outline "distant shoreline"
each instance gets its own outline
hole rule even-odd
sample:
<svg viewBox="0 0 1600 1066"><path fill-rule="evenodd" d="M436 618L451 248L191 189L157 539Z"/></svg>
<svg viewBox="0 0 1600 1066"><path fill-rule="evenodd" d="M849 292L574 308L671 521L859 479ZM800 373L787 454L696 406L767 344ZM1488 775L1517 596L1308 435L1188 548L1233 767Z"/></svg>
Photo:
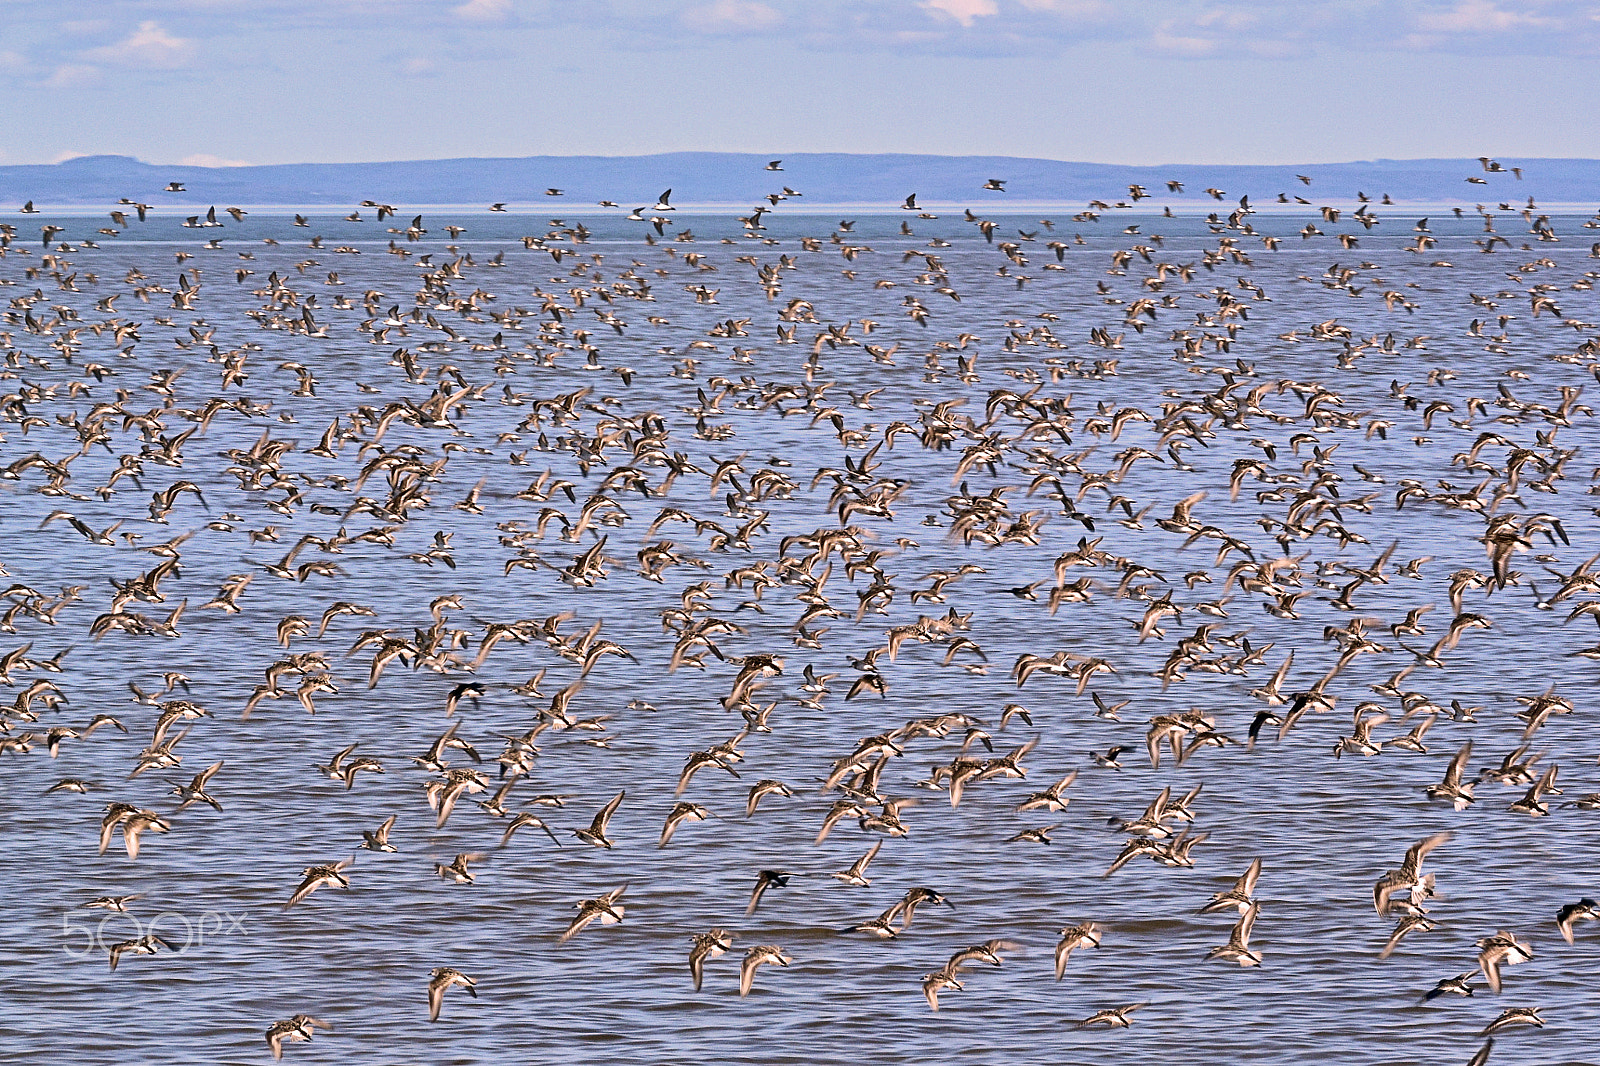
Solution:
<svg viewBox="0 0 1600 1066"><path fill-rule="evenodd" d="M600 214L599 200L648 211L664 191L671 191L673 208L703 212L748 211L776 196L780 213L893 212L913 193L921 210L989 212L1082 210L1091 200L1129 200L1131 186L1140 187L1138 208L1228 213L1246 193L1258 213L1307 207L1275 203L1280 194L1305 197L1315 207L1355 205L1361 193L1381 215L1384 194L1407 211L1508 203L1519 210L1531 194L1543 210L1589 210L1600 203L1600 159L1500 159L1486 166L1477 159L1388 160L1296 166L1250 164L1127 166L1012 157L810 154L782 158L780 171L767 168L776 157L743 153L673 153L645 156L562 156L337 164L283 164L219 168L148 164L123 156L81 156L58 164L0 166L0 219L30 200L41 210L110 209L122 197L189 214L212 205L303 211L352 210L365 199L410 211L478 209L503 200L514 214ZM169 182L185 186L180 192L165 192ZM1004 192L984 188L991 181L1004 185ZM1182 184L1181 194L1169 191L1168 182ZM437 202L445 189L453 203Z"/></svg>

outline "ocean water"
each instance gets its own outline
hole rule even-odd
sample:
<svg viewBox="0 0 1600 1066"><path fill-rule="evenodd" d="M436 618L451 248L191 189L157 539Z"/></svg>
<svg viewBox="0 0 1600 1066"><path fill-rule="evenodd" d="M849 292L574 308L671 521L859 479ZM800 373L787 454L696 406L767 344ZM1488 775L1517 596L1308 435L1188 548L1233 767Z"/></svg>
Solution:
<svg viewBox="0 0 1600 1066"><path fill-rule="evenodd" d="M468 208L426 216L420 240L383 230L410 221L256 214L195 231L166 209L112 237L84 218L23 217L0 270L9 307L0 545L11 604L78 594L51 617L16 611L0 646L62 669L15 668L0 701L48 679L67 702L5 717L33 750L3 754L5 1061L260 1063L269 1024L305 1012L333 1027L284 1050L289 1062L1293 1062L1315 1054L1361 1063L1466 1062L1501 1009L1539 1006L1546 1026L1497 1033L1494 1062L1600 1063L1600 927L1558 936L1556 910L1596 891L1596 812L1559 805L1600 787L1592 690L1590 592L1547 601L1600 547L1592 501L1595 296L1585 218L1552 217L1556 241L1539 241L1516 212L1494 212L1509 245L1484 254L1481 218L1430 217L1434 248L1413 252L1416 217L1387 207L1372 230L1307 214L1250 217L1251 233L1128 210L1078 220L989 213L995 241L957 215L771 216L753 237L731 218L673 214L661 232L611 216L512 216ZM470 661L489 627L571 613L558 633L615 641L570 699L572 719L603 718L604 732L549 727L505 807L538 811L563 843L526 828L497 848L505 824L465 797L438 828L415 757L454 724L496 787L502 739L529 731L581 669L540 640L498 642L482 663L393 661L369 688L372 629L415 642L441 596L445 648ZM959 754L966 728L908 740L878 781L910 832L887 839L846 819L819 845L829 771L863 739L942 714L982 719L996 756L1033 740L1025 777L972 784L959 805L918 783ZM874 577L833 555L819 649L794 644L804 585L728 588L725 574L809 553L783 540L853 523L894 596L856 616ZM1519 701L1551 690L1573 703L1525 740L1562 772L1546 818L1507 810L1527 787L1482 782L1468 811L1428 804L1422 790L1470 740L1469 778L1524 743ZM705 581L694 616L738 627L710 635L723 657L774 653L784 664L751 698L775 706L731 773L711 766L673 795L686 758L735 736L745 721L720 703L741 668L718 656L670 670L681 615ZM1491 569L1483 532L1513 456L1520 488L1493 516L1554 515L1565 537L1529 530L1505 588L1467 588L1460 608L1490 620L1419 664L1450 624L1452 574ZM1292 650L1284 693L1304 692L1340 658L1329 628L1359 618L1381 650L1357 656L1326 685L1337 706L1246 747L1260 687ZM1332 756L1365 700L1394 716L1373 733L1386 741L1419 721L1370 687L1415 662L1401 689L1481 708L1470 722L1439 716L1419 752ZM1136 860L1107 878L1131 820L1161 791L1200 787L1191 869ZM1434 923L1379 960L1394 920L1374 913L1371 887L1415 842L1445 829L1454 836L1427 857ZM136 611L158 621L184 603L174 635L89 632L122 583L163 561L145 549L181 535L178 567ZM208 716L186 723L180 766L131 774L161 712L131 699L175 670ZM1259 857L1258 969L1205 960L1235 916L1195 913ZM1273 616L1227 570L1287 554L1274 536L1298 499L1332 522L1287 542L1295 618ZM1437 980L1477 968L1475 941L1503 929L1534 945L1535 959L1504 971L1504 992L1417 1002ZM876 660L887 691L844 697L890 629L956 610L982 653L911 641ZM650 426L690 469L649 497L618 485L585 532L561 537L609 472L633 462L655 490L668 470L632 453ZM1035 543L966 543L953 530L962 490L1043 518ZM1150 718L1197 709L1235 742L1152 767L1144 745ZM335 691L242 709L270 664L306 651L324 654ZM1094 583L1091 601L1047 609L1056 560L1086 537L1136 572L1124 597L1117 565L1070 567ZM172 824L129 859L119 834L97 855L101 812L112 801L156 810ZM382 435L351 412L429 399L441 379L450 392L477 385L445 426L397 416ZM973 963L931 1012L919 984L959 949L996 937L1013 942L1000 967ZM1193 665L1168 685L1155 674L1199 624L1212 625L1209 661L1271 646L1238 674ZM946 895L893 940L846 932L921 885ZM382 454L430 466L405 521L350 508L391 498ZM393 544L303 545L291 563L336 562L338 572L285 580L268 571L301 539L385 528ZM1110 663L1086 687L1040 671L1018 690L1012 664L1064 651ZM560 940L578 902L625 885L625 919ZM1174 439L1136 417L1111 434L1112 412L1192 402L1192 434ZM738 934L695 993L688 974L689 937L717 926ZM1216 539L1157 527L1180 499L1202 491L1193 518L1244 543L1219 562ZM839 482L895 490L891 516L839 517ZM1052 952L1062 928L1092 919L1104 936L1054 980ZM348 880L284 909L306 867L353 857ZM428 972L447 965L475 978L477 997L450 988L438 1023L428 1022ZM1005 410L1034 388L1072 413L1055 434ZM792 957L738 996L739 959L753 945L778 944ZM333 782L314 767L356 742L386 771ZM1064 812L1015 812L1026 795L1076 769ZM610 563L590 588L557 574L600 536ZM1059 475L1093 530L1028 484L1065 456ZM620 791L609 851L570 835ZM171 787L220 759L206 804L179 810ZM175 948L108 966L108 947L153 930ZM1483 512L1395 496L1406 478L1434 497L1482 488ZM662 822L679 799L711 811L657 848ZM646 580L635 553L665 539L683 561ZM264 439L285 443L274 479L237 461ZM1141 642L1138 620L1164 594L1185 611ZM52 759L44 737L106 713L126 724L63 740ZM550 507L538 568L505 568ZM1135 1003L1131 1029L1075 1029L1098 1010ZM668 515L669 507L730 532L764 512L744 547ZM232 575L251 575L234 614L202 607ZM482 851L467 886L436 877L434 862ZM393 855L358 850L362 833L394 814ZM149 496L183 480L198 486L157 523ZM949 401L950 448L925 448L917 436ZM865 888L831 878L882 839ZM800 705L805 666L834 677L820 707ZM740 501L762 469L793 482L790 492ZM517 498L546 469L577 497ZM746 793L763 778L791 786L745 818ZM162 449L136 473L97 493L124 456ZM355 433L329 457L309 454L332 421ZM792 873L745 915L759 870ZM324 610L340 601L371 607L373 617L340 615L314 640ZM89 447L77 431L99 404L118 404ZM56 491L42 466L14 466L33 452L68 469ZM1338 592L1394 544L1381 579ZM95 897L133 894L126 915L84 908ZM446 696L465 680L485 687L446 718ZM1260 459L1265 479L1229 484L1240 459ZM294 614L312 629L281 647L277 625ZM1125 705L1118 722L1095 716L1091 693ZM911 596L967 563L936 602ZM587 389L560 425L547 401ZM1427 604L1421 636L1388 629ZM791 300L807 301L815 322L781 320ZM63 228L47 262L34 226ZM45 791L66 777L94 783L88 794ZM896 421L911 426L851 473ZM1007 839L1052 824L1049 846ZM203 428L190 418L216 396L226 401ZM1120 771L1089 757L1124 744ZM737 458L736 489L708 475ZM111 538L91 543L57 509ZM541 697L512 691L542 668ZM408 321L374 342L392 306ZM199 291L175 309L180 272ZM981 444L996 460L957 466Z"/></svg>

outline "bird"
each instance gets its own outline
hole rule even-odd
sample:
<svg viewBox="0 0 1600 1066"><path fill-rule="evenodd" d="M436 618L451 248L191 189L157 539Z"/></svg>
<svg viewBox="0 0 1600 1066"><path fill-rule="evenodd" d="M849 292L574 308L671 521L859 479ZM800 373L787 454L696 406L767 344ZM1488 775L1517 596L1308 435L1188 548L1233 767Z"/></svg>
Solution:
<svg viewBox="0 0 1600 1066"><path fill-rule="evenodd" d="M581 900L576 906L578 912L559 939L564 944L598 919L602 925L611 925L620 923L625 915L626 905L619 902L629 886L624 885L592 899Z"/></svg>
<svg viewBox="0 0 1600 1066"><path fill-rule="evenodd" d="M1130 1028L1132 1023L1130 1015L1135 1011L1149 1005L1148 1001L1102 1010L1075 1024L1074 1028L1081 1029L1102 1026L1109 1028Z"/></svg>
<svg viewBox="0 0 1600 1066"><path fill-rule="evenodd" d="M135 899L140 898L141 894L137 893L119 896L107 896L97 897L84 905L88 909L100 909L122 913L127 913L127 905Z"/></svg>
<svg viewBox="0 0 1600 1066"><path fill-rule="evenodd" d="M886 912L886 917L891 918L898 916L901 920L900 933L908 930L911 926L916 908L924 903L946 907L953 910L955 906L942 893L924 886L917 886L908 890L903 897Z"/></svg>
<svg viewBox="0 0 1600 1066"><path fill-rule="evenodd" d="M793 961L792 957L786 954L783 949L775 945L758 945L749 948L741 964L739 992L741 998L748 996L752 988L757 969L764 964L774 964L786 967Z"/></svg>
<svg viewBox="0 0 1600 1066"><path fill-rule="evenodd" d="M766 891L772 887L787 887L792 874L787 871L764 869L759 872L756 882L749 899L745 913L747 916L754 913Z"/></svg>
<svg viewBox="0 0 1600 1066"><path fill-rule="evenodd" d="M1036 827L1023 830L1004 841L1008 843L1027 842L1046 844L1052 843L1050 833L1058 827L1057 825L1042 827Z"/></svg>
<svg viewBox="0 0 1600 1066"><path fill-rule="evenodd" d="M783 782L771 779L764 779L751 788L748 795L746 810L746 817L752 817L764 797L770 795L779 795L792 798L795 794L793 790Z"/></svg>
<svg viewBox="0 0 1600 1066"><path fill-rule="evenodd" d="M1520 1025L1527 1025L1542 1028L1545 1023L1539 1012L1541 1008L1534 1007L1530 1008L1508 1008L1476 1035L1483 1037L1502 1029Z"/></svg>
<svg viewBox="0 0 1600 1066"><path fill-rule="evenodd" d="M1427 855L1450 839L1452 835L1450 831L1442 831L1431 835L1408 848L1401 866L1384 874L1375 885L1373 897L1375 909L1380 916L1388 914L1391 898L1404 891L1414 899L1419 893L1430 893L1432 888L1432 879L1425 879L1421 871L1422 864Z"/></svg>
<svg viewBox="0 0 1600 1066"><path fill-rule="evenodd" d="M1443 995L1451 994L1469 997L1473 995L1473 987L1469 979L1477 974L1478 970L1473 970L1451 977L1442 979L1422 997L1422 1002L1428 1002Z"/></svg>
<svg viewBox="0 0 1600 1066"><path fill-rule="evenodd" d="M607 835L609 822L626 795L626 790L622 790L597 812L590 826L586 828L578 828L571 830L572 834L588 844L610 850L615 846L615 842Z"/></svg>
<svg viewBox="0 0 1600 1066"><path fill-rule="evenodd" d="M359 845L362 849L381 852L394 852L398 849L388 841L388 837L396 822L398 814L391 814L374 830L362 830L363 842Z"/></svg>
<svg viewBox="0 0 1600 1066"><path fill-rule="evenodd" d="M1236 909L1242 915L1255 904L1254 897L1255 887L1260 875L1262 867L1261 859L1257 856L1251 863L1244 874L1227 890L1214 894L1211 899L1198 913L1203 914L1229 909Z"/></svg>
<svg viewBox="0 0 1600 1066"><path fill-rule="evenodd" d="M1033 793L1014 808L1019 813L1030 810L1043 809L1055 812L1064 810L1070 802L1070 798L1063 793L1076 779L1078 771L1072 771L1042 791Z"/></svg>
<svg viewBox="0 0 1600 1066"><path fill-rule="evenodd" d="M301 882L282 908L286 910L305 899L317 888L325 885L348 889L351 884L343 872L352 865L353 859L348 858L334 862L307 867L303 873Z"/></svg>
<svg viewBox="0 0 1600 1066"><path fill-rule="evenodd" d="M1478 959L1480 970L1490 990L1497 995L1501 992L1501 967L1512 965L1531 960L1534 956L1531 946L1518 940L1513 934L1502 930L1491 936L1479 939L1475 944L1479 949Z"/></svg>
<svg viewBox="0 0 1600 1066"><path fill-rule="evenodd" d="M833 873L832 877L854 887L869 887L871 882L866 876L867 867L877 855L883 845L883 840L878 840L861 856L845 870Z"/></svg>
<svg viewBox="0 0 1600 1066"><path fill-rule="evenodd" d="M946 966L925 975L922 980L922 988L924 996L931 1010L937 1012L939 1008L939 994L946 990L964 990L965 986L959 977L960 971L958 967L947 964Z"/></svg>
<svg viewBox="0 0 1600 1066"><path fill-rule="evenodd" d="M1427 932L1435 929L1438 925L1419 910L1415 910L1400 917L1378 956L1381 961L1391 956L1405 937L1415 932Z"/></svg>
<svg viewBox="0 0 1600 1066"><path fill-rule="evenodd" d="M1470 740L1463 744L1451 761L1441 782L1426 787L1424 791L1429 799L1448 803L1457 811L1465 810L1474 800L1474 781L1463 781L1465 766L1471 755L1472 746Z"/></svg>
<svg viewBox="0 0 1600 1066"><path fill-rule="evenodd" d="M1556 919L1559 932L1569 945L1574 943L1573 926L1576 922L1585 921L1600 920L1600 904L1591 898L1586 897L1575 903L1564 905L1558 912Z"/></svg>
<svg viewBox="0 0 1600 1066"><path fill-rule="evenodd" d="M177 810L182 811L197 802L204 802L219 812L222 810L220 803L206 791L207 784L224 765L223 761L219 760L195 775L187 785L176 782L169 782L173 787L172 793L182 799Z"/></svg>
<svg viewBox="0 0 1600 1066"><path fill-rule="evenodd" d="M996 967L1003 965L1002 951L1011 952L1023 946L1020 942L1001 938L993 938L978 944L969 946L953 953L947 963L947 968L959 972L961 967L973 962L983 962Z"/></svg>
<svg viewBox="0 0 1600 1066"><path fill-rule="evenodd" d="M153 933L148 933L139 937L111 945L109 952L109 967L112 972L116 970L122 956L126 954L139 955L154 955L163 950L178 952L178 947L171 942Z"/></svg>
<svg viewBox="0 0 1600 1066"><path fill-rule="evenodd" d="M882 939L897 939L900 931L893 924L899 913L896 905L887 909L879 915L865 921L840 929L839 933L866 933Z"/></svg>
<svg viewBox="0 0 1600 1066"><path fill-rule="evenodd" d="M695 992L701 991L704 963L721 956L731 949L735 935L719 928L713 928L705 933L696 934L691 938L692 946L689 958L689 967Z"/></svg>
<svg viewBox="0 0 1600 1066"><path fill-rule="evenodd" d="M278 1021L271 1024L266 1031L265 1038L274 1060L281 1060L284 1042L310 1041L318 1027L331 1032L333 1027L329 1023L307 1015L299 1014L290 1019Z"/></svg>
<svg viewBox="0 0 1600 1066"><path fill-rule="evenodd" d="M480 861L488 856L486 852L466 852L457 854L451 862L447 864L435 861L434 866L435 875L458 884L475 884L475 877L469 869L471 863Z"/></svg>
<svg viewBox="0 0 1600 1066"><path fill-rule="evenodd" d="M554 844L561 848L561 842L552 829L541 817L529 811L523 811L514 816L507 824L502 834L499 846L503 847L509 842L512 835L518 830L525 827L532 827L546 833Z"/></svg>
<svg viewBox="0 0 1600 1066"><path fill-rule="evenodd" d="M1080 948L1099 948L1101 941L1101 930L1097 924L1091 921L1063 929L1054 953L1055 979L1060 982L1064 974L1066 966L1072 952Z"/></svg>
<svg viewBox="0 0 1600 1066"><path fill-rule="evenodd" d="M1229 942L1225 945L1210 950L1206 956L1207 960L1214 959L1235 962L1242 967L1261 966L1263 959L1261 953L1251 948L1249 943L1256 917L1259 912L1259 904L1251 903L1244 911L1232 931Z"/></svg>
<svg viewBox="0 0 1600 1066"><path fill-rule="evenodd" d="M1120 754L1131 749L1122 745L1113 745L1103 754L1092 751L1088 753L1093 762L1099 767L1118 770L1122 769L1119 759Z"/></svg>
<svg viewBox="0 0 1600 1066"><path fill-rule="evenodd" d="M429 1022L438 1022L441 1013L444 995L449 988L456 986L463 987L472 998L477 998L476 986L477 980L456 969L448 967L439 967L431 970L428 988L429 1012Z"/></svg>
<svg viewBox="0 0 1600 1066"><path fill-rule="evenodd" d="M677 803L669 813L660 836L658 847L664 849L681 823L687 820L703 821L712 816L705 806L691 803Z"/></svg>

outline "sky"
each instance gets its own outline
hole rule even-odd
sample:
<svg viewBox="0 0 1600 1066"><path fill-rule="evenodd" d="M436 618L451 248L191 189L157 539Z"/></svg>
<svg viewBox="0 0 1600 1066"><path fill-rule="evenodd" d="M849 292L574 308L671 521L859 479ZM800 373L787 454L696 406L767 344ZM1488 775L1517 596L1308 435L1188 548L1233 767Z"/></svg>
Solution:
<svg viewBox="0 0 1600 1066"><path fill-rule="evenodd" d="M48 163L83 154L122 153L148 162L223 165L575 154L630 155L685 150L791 153L819 151L1006 155L1108 163L1305 163L1433 157L1600 157L1600 0L571 0L0 0L0 164Z"/></svg>

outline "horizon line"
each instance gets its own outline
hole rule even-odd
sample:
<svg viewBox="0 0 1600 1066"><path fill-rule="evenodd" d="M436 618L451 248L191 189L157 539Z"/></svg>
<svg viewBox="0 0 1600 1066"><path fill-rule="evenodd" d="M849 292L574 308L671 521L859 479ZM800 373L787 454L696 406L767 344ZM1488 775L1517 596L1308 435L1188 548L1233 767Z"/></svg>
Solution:
<svg viewBox="0 0 1600 1066"><path fill-rule="evenodd" d="M1177 159L1156 163L1105 162L1091 159L1069 159L1046 156L968 153L903 152L801 151L784 154L778 151L681 149L661 152L504 155L459 155L341 161L300 160L287 162L226 161L208 162L184 161L154 162L129 154L114 152L84 152L45 162L0 162L0 169L64 166L89 160L120 160L150 167L175 167L221 171L278 167L324 166L372 166L416 163L543 160L637 160L692 156L738 156L781 161L814 157L936 159L959 160L1009 160L1104 167L1151 169L1166 167L1335 167L1374 164L1407 164L1477 162L1481 157L1513 162L1554 163L1600 162L1600 157L1578 156L1465 156L1379 157L1318 162L1185 162Z"/></svg>

